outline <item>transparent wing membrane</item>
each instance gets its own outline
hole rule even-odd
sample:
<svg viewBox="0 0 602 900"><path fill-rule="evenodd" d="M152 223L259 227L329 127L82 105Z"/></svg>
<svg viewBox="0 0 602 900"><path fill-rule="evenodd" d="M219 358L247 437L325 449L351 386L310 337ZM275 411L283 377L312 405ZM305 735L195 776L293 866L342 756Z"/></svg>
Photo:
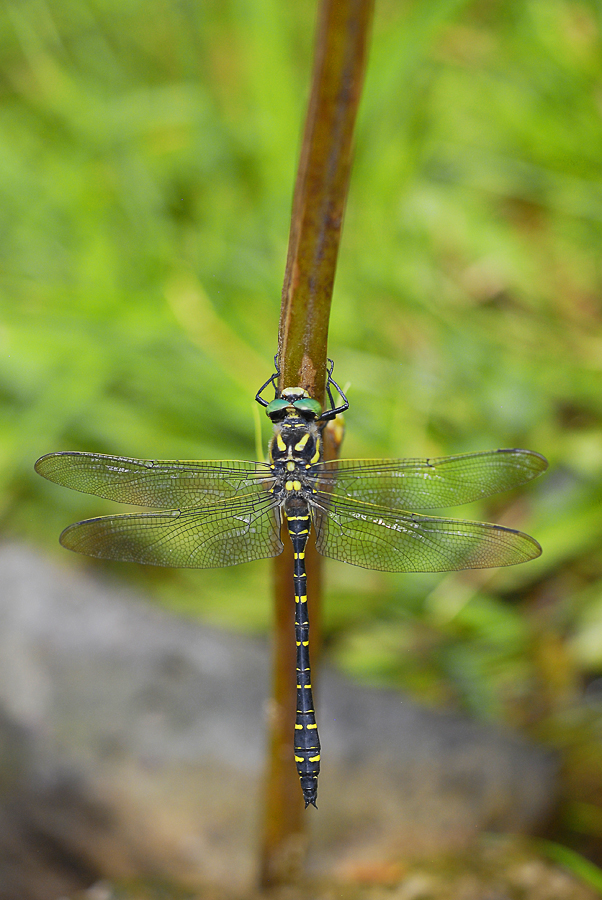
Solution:
<svg viewBox="0 0 602 900"><path fill-rule="evenodd" d="M244 494L261 492L272 472L267 464L256 462L226 461L165 461L141 460L83 452L50 453L36 462L36 471L52 482L85 493L116 501L158 509L178 509L197 506Z"/></svg>
<svg viewBox="0 0 602 900"><path fill-rule="evenodd" d="M467 454L437 459L341 460L302 466L297 477L308 480L307 503L312 512L318 550L325 556L367 568L401 572L428 572L512 565L537 557L542 552L536 541L523 533L495 525L420 515L411 510L460 505L525 483L547 469L546 459L531 451L514 449ZM268 463L232 461L165 461L141 460L90 453L70 452L49 454L36 462L36 471L55 483L108 499L154 508L157 512L94 518L68 527L60 537L64 547L93 556L164 566L205 568L226 566L277 555L282 551L279 508L288 492L272 493L278 478Z"/></svg>
<svg viewBox="0 0 602 900"><path fill-rule="evenodd" d="M518 531L491 524L420 515L415 513L393 513L389 509L338 498L319 491L319 500L313 510L317 549L324 556L358 566L378 570L396 572L434 572L513 565L537 558L541 553L541 547L533 538Z"/></svg>
<svg viewBox="0 0 602 900"><path fill-rule="evenodd" d="M394 509L429 509L462 505L522 485L545 471L548 462L539 454L528 450L513 449L473 453L435 459L362 460L339 460L323 462L313 467L323 488L348 498Z"/></svg>
<svg viewBox="0 0 602 900"><path fill-rule="evenodd" d="M69 526L62 534L60 539L63 546L71 550L99 558L134 562L151 565L190 568L224 567L250 561L279 555L283 548L280 536L280 514L271 495L267 494L262 498L236 498L203 508L128 515L107 516L88 520Z"/></svg>

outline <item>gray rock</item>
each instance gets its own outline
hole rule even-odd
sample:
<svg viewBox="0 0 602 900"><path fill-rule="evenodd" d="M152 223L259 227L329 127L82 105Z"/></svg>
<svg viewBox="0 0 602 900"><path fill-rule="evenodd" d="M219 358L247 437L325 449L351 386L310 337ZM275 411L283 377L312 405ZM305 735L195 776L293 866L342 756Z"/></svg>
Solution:
<svg viewBox="0 0 602 900"><path fill-rule="evenodd" d="M60 567L19 544L0 545L0 870L0 900L48 900L95 879L151 872L194 884L216 881L235 888L249 884L255 871L265 748L264 717L269 686L269 650L264 642L240 637L169 615L134 594L82 574L70 560ZM356 687L326 668L321 673L318 703L323 755L319 811L310 810L313 846L310 863L315 872L344 872L348 865L446 851L467 846L482 830L527 831L535 829L550 813L556 790L556 766L551 755L518 737L450 715L425 710L398 694Z"/></svg>

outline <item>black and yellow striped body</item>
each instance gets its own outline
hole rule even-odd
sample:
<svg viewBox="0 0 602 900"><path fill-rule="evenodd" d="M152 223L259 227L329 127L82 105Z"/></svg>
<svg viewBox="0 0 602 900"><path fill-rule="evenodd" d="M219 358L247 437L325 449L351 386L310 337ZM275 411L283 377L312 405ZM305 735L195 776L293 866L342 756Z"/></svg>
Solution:
<svg viewBox="0 0 602 900"><path fill-rule="evenodd" d="M306 807L310 804L316 805L317 789L317 782L320 766L320 744L313 703L309 649L309 626L306 587L305 550L310 524L309 510L306 505L303 513L300 504L290 513L285 511L294 554L295 628L296 653L297 695L294 747L295 760Z"/></svg>
<svg viewBox="0 0 602 900"><path fill-rule="evenodd" d="M57 484L112 500L145 507L152 511L92 518L66 527L59 540L64 547L96 557L151 565L202 569L232 565L277 556L283 551L282 527L285 518L294 553L295 630L297 649L297 705L294 752L306 806L316 805L320 747L312 699L305 563L306 542L313 525L316 550L326 557L370 569L394 572L439 572L513 565L537 558L542 550L534 538L506 527L424 514L428 510L465 504L526 483L546 470L547 460L530 450L512 449L470 453L436 459L322 460L322 429L348 408L347 398L332 378L333 362L328 362L326 392L330 407L325 409L301 387L278 389L279 367L255 395L274 426L269 462L221 461L142 460L81 452L50 453L37 461L36 471ZM261 395L272 384L276 396L269 403ZM336 390L342 403L336 407L331 390Z"/></svg>
<svg viewBox="0 0 602 900"><path fill-rule="evenodd" d="M320 765L320 745L312 695L309 647L309 626L306 585L305 550L311 526L310 501L315 491L315 475L310 474L311 467L321 459L321 447L320 428L314 418L308 421L291 406L283 420L274 423L275 433L270 445L270 462L276 479L272 492L278 496L293 546L294 562L295 624L297 682L297 708L295 725L294 754L306 807L310 804L316 805L318 776ZM284 396L300 389L289 389Z"/></svg>

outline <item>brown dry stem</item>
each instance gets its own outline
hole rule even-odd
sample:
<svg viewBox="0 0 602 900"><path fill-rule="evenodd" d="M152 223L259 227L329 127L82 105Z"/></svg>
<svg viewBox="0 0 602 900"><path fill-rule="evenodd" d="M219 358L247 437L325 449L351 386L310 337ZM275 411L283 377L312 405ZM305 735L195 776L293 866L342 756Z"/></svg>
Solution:
<svg viewBox="0 0 602 900"><path fill-rule="evenodd" d="M339 244L351 168L353 133L362 86L374 0L321 0L310 99L295 190L279 330L280 386L303 386L313 398L323 401L325 392L328 325ZM262 888L297 881L305 858L307 817L314 811L304 812L303 801L292 753L292 739L296 705L293 572L292 549L287 538L284 553L275 560L275 626L273 692L269 720L269 757L260 877ZM307 558L309 613L314 667L319 652L321 579L320 564L314 545L309 545ZM326 439L328 458L336 453L336 441Z"/></svg>

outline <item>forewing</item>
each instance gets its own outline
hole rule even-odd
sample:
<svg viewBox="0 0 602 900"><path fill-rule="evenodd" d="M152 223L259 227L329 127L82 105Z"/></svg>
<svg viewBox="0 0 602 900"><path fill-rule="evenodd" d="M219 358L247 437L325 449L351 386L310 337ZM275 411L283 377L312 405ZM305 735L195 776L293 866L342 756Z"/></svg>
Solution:
<svg viewBox="0 0 602 900"><path fill-rule="evenodd" d="M435 572L514 565L537 557L542 553L539 544L528 535L498 525L419 515L415 513L393 513L386 509L346 500L319 493L312 510L318 551L325 556L351 564L372 569L396 572Z"/></svg>
<svg viewBox="0 0 602 900"><path fill-rule="evenodd" d="M260 498L235 498L202 508L141 514L109 516L87 520L70 526L61 534L61 545L71 550L100 558L136 562L150 565L189 568L223 567L258 559L276 556L282 552L279 511L271 494Z"/></svg>
<svg viewBox="0 0 602 900"><path fill-rule="evenodd" d="M180 509L199 506L236 496L262 492L270 475L269 465L263 463L234 461L169 461L141 460L83 452L60 452L44 456L35 463L36 471L49 480L63 486L86 493L121 502L160 509Z"/></svg>
<svg viewBox="0 0 602 900"><path fill-rule="evenodd" d="M397 510L441 508L465 504L523 484L545 471L548 464L544 457L532 451L517 449L504 449L432 459L361 460L339 460L323 462L314 466L313 470L319 477L320 487L337 495Z"/></svg>

